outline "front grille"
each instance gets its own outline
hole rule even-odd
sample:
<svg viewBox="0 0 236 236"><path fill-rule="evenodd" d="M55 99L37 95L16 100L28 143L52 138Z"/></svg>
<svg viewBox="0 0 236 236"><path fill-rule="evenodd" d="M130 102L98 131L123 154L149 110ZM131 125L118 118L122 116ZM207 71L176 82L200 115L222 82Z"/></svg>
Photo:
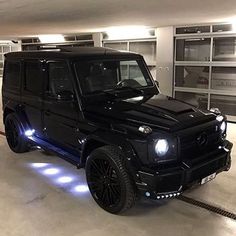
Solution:
<svg viewBox="0 0 236 236"><path fill-rule="evenodd" d="M199 180L207 176L216 172L221 169L225 166L226 166L227 162L227 157L225 156L221 156L223 157L219 159L209 163L208 164L195 169L188 172L187 171L186 181L187 183L191 183L195 181Z"/></svg>
<svg viewBox="0 0 236 236"><path fill-rule="evenodd" d="M178 191L180 187L180 183L182 182L182 173L175 173L167 175L161 177L161 179L157 179L157 187L156 185L157 192L162 193L160 192L165 192Z"/></svg>
<svg viewBox="0 0 236 236"><path fill-rule="evenodd" d="M221 133L219 127L215 124L211 124L211 125L204 127L197 127L191 128L183 132L179 135L180 151L180 155L182 159L192 159L200 156L201 155L211 151L217 149L222 139L221 138Z"/></svg>

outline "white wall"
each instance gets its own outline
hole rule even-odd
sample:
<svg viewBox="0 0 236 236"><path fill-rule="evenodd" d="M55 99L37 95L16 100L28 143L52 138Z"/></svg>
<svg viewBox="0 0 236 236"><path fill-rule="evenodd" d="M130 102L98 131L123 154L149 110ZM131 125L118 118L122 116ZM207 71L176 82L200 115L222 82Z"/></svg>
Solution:
<svg viewBox="0 0 236 236"><path fill-rule="evenodd" d="M2 120L2 77L0 77L0 131L4 131L3 123ZM20 51L21 49L21 45L20 43L16 44L15 44L10 41L1 41L0 39L0 45L11 45L11 51Z"/></svg>
<svg viewBox="0 0 236 236"><path fill-rule="evenodd" d="M172 27L164 27L160 28L157 28L156 32L157 38L157 81L158 81L160 85L160 89L163 94L170 96L172 96L173 86L173 61L174 39L174 28Z"/></svg>
<svg viewBox="0 0 236 236"><path fill-rule="evenodd" d="M2 118L2 77L0 77L0 131L4 131L3 127Z"/></svg>
<svg viewBox="0 0 236 236"><path fill-rule="evenodd" d="M102 40L103 36L102 38L102 33L97 32L99 33L94 33L93 36L94 46L97 47L102 47Z"/></svg>

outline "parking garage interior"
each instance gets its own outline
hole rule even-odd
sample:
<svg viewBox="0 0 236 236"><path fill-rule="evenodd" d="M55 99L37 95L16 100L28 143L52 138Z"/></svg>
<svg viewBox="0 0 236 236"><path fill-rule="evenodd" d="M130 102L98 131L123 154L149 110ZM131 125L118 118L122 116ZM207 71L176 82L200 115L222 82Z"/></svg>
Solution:
<svg viewBox="0 0 236 236"><path fill-rule="evenodd" d="M62 48L93 47L104 47L142 54L154 80L158 81L161 93L188 103L200 109L207 110L218 108L227 118L227 139L236 145L236 28L235 1L208 0L204 1L184 0L174 2L170 1L121 1L112 2L107 0L95 1L74 0L44 1L45 0L0 1L1 10L0 51L0 86L1 88L6 53L18 51L54 51ZM84 170L79 169L57 156L38 148L27 153L15 154L9 148L6 141L1 98L0 130L0 236L39 235L125 235L192 235L236 236L236 165L234 159L236 155L235 146L232 151L232 167L228 172L224 172L208 183L190 188L177 198L160 200L151 200L143 197L138 200L133 208L120 215L113 215L101 209L94 201L89 191Z"/></svg>

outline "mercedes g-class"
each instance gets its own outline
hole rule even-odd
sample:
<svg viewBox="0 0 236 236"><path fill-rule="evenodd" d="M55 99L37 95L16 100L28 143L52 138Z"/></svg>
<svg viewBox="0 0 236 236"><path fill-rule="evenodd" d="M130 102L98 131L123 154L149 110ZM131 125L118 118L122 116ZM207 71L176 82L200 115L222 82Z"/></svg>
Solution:
<svg viewBox="0 0 236 236"><path fill-rule="evenodd" d="M10 149L17 153L23 153L36 145L53 152L80 168L85 167L88 186L95 201L108 212L116 214L133 206L138 196L144 196L151 199L161 200L178 196L186 189L195 184L203 184L214 178L217 174L230 169L232 144L226 140L226 132L227 126L226 117L217 110L203 110L160 93L158 85L153 79L142 56L138 54L113 50L105 48L65 48L57 51L14 52L6 54L4 72L2 93L3 97L3 118L6 136Z"/></svg>

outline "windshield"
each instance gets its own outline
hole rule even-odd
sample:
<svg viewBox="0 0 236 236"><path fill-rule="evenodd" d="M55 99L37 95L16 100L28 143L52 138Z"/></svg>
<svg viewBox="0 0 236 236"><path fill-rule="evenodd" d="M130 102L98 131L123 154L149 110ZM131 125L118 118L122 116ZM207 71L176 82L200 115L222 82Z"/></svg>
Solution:
<svg viewBox="0 0 236 236"><path fill-rule="evenodd" d="M75 63L75 68L80 81L81 86L83 94L87 95L90 94L95 94L101 92L110 92L115 91L117 92L123 89L130 89L133 91L137 91L149 86L154 85L142 61L140 60L116 60L107 60L85 61L80 61Z"/></svg>

